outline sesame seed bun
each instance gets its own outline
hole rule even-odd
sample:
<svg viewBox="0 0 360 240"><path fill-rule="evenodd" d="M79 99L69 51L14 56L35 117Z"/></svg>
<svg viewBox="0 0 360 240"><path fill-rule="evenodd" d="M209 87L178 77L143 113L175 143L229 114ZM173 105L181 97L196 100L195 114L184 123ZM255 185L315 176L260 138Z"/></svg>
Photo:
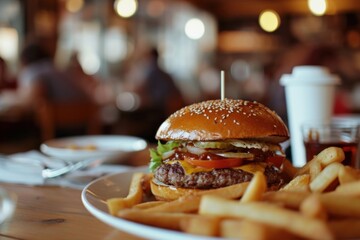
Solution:
<svg viewBox="0 0 360 240"><path fill-rule="evenodd" d="M260 103L242 100L225 99L223 100L211 100L193 104L185 107L172 114L159 128L156 135L156 139L168 141L171 140L197 141L211 141L231 139L258 139L264 141L278 143L285 141L289 138L289 133L287 127L281 119L276 113Z"/></svg>

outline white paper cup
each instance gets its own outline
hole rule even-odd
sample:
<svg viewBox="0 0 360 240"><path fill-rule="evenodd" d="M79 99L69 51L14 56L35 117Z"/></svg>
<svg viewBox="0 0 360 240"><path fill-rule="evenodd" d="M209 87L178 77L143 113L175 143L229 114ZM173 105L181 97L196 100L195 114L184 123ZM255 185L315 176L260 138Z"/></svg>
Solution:
<svg viewBox="0 0 360 240"><path fill-rule="evenodd" d="M302 166L306 163L305 150L301 131L301 127L303 123L311 122L316 123L330 123L333 112L335 89L335 85L340 84L340 79L336 76L331 74L327 68L316 66L298 66L293 68L292 74L284 74L280 80L280 84L285 87L285 92L290 134L292 161L294 165L298 167Z"/></svg>

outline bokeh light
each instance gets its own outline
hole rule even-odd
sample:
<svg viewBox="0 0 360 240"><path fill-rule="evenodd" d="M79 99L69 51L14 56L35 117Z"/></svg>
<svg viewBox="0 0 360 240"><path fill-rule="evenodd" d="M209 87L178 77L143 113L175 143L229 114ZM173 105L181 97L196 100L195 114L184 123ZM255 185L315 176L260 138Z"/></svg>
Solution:
<svg viewBox="0 0 360 240"><path fill-rule="evenodd" d="M312 13L317 16L321 16L324 15L327 9L327 1L325 0L308 0L308 5L311 12Z"/></svg>
<svg viewBox="0 0 360 240"><path fill-rule="evenodd" d="M18 54L18 50L19 38L17 30L14 28L4 27L0 27L0 57L4 58L5 60L12 61L16 58Z"/></svg>
<svg viewBox="0 0 360 240"><path fill-rule="evenodd" d="M100 70L100 61L99 57L96 53L92 52L88 52L84 53L80 53L79 56L79 61L81 66L86 74L91 75L92 75L96 73Z"/></svg>
<svg viewBox="0 0 360 240"><path fill-rule="evenodd" d="M67 10L68 11L73 13L77 12L82 9L83 5L84 5L84 1L82 0L67 0L65 6Z"/></svg>
<svg viewBox="0 0 360 240"><path fill-rule="evenodd" d="M188 21L187 22L185 26L185 35L191 39L195 39L194 40L202 38L205 32L205 27L204 22L197 18L193 18Z"/></svg>
<svg viewBox="0 0 360 240"><path fill-rule="evenodd" d="M125 58L127 53L127 42L126 33L124 33L121 29L114 27L110 27L112 28L107 29L104 35L104 58L109 62L115 63Z"/></svg>
<svg viewBox="0 0 360 240"><path fill-rule="evenodd" d="M140 98L136 93L132 92L121 92L123 93L119 93L116 99L116 105L121 111L130 112L134 111L138 109L140 105Z"/></svg>
<svg viewBox="0 0 360 240"><path fill-rule="evenodd" d="M280 18L277 12L276 12L272 10L266 10L262 12L261 11L259 18L259 22L260 26L264 31L269 32L274 32L280 25Z"/></svg>
<svg viewBox="0 0 360 240"><path fill-rule="evenodd" d="M117 14L122 17L127 18L128 18L134 15L137 10L138 6L138 4L137 0L116 0L114 4L114 8Z"/></svg>

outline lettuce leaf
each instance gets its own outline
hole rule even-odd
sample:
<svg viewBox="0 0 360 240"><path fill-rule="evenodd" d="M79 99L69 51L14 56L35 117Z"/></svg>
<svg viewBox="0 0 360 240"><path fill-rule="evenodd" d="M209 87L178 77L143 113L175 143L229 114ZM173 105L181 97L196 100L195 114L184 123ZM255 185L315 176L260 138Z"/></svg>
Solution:
<svg viewBox="0 0 360 240"><path fill-rule="evenodd" d="M158 145L156 149L150 149L150 156L151 158L149 168L151 172L154 172L156 168L157 168L161 165L162 161L162 156L164 153L169 151L180 145L179 142L173 141L169 141L164 144L163 144L159 141L158 140Z"/></svg>

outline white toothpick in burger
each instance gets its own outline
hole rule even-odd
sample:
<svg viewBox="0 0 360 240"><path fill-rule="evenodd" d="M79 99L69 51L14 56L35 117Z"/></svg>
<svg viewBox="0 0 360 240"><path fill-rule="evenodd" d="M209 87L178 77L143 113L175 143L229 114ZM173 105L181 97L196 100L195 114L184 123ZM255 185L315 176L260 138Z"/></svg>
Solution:
<svg viewBox="0 0 360 240"><path fill-rule="evenodd" d="M159 140L157 149L151 149L150 170L155 174L151 183L151 190L157 199L168 200L175 199L190 191L198 191L223 187L251 180L253 174L257 171L262 171L266 176L269 189L277 189L285 183L280 173L280 167L285 157L279 144L289 138L289 133L285 124L276 113L260 103L241 100L225 99L221 100L211 100L189 105L172 114L159 128L155 138Z"/></svg>

